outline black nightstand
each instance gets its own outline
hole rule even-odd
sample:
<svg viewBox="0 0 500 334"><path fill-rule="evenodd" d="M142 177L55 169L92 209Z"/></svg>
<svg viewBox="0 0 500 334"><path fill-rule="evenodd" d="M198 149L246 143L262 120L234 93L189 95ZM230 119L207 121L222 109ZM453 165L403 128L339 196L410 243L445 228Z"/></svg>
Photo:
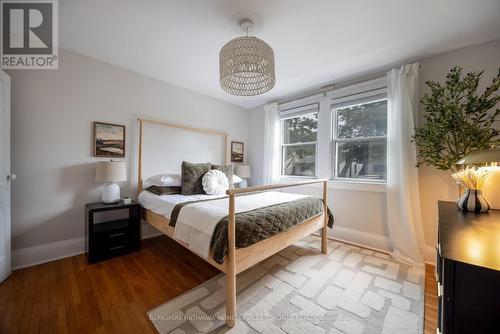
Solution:
<svg viewBox="0 0 500 334"><path fill-rule="evenodd" d="M91 263L140 250L140 216L141 208L139 204L135 202L128 204L123 204L123 201L116 204L92 203L86 204L85 209L86 224L85 225L85 247L88 262Z"/></svg>

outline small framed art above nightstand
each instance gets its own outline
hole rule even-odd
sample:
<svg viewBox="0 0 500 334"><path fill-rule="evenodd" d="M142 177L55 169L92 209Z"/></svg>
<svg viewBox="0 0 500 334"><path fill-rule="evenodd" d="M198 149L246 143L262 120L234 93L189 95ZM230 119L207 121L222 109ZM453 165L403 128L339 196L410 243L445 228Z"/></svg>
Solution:
<svg viewBox="0 0 500 334"><path fill-rule="evenodd" d="M115 204L93 203L86 204L85 209L85 249L88 262L93 263L121 255L140 250L140 216L141 208L139 204L132 201L131 205L120 202Z"/></svg>

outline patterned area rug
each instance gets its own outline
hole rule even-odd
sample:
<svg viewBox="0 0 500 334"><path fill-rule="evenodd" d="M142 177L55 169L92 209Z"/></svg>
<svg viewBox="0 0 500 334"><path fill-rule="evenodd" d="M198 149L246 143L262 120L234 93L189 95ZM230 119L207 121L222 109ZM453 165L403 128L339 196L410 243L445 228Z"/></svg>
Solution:
<svg viewBox="0 0 500 334"><path fill-rule="evenodd" d="M186 293L148 312L149 317L159 333L196 333L200 332L217 333L334 333L365 334L371 333L404 334L422 333L423 313L424 270L394 261L388 255L329 240L329 255L319 252L320 238L308 237L237 276L237 311L239 318L234 329L225 328L224 316L225 310L225 275L221 274Z"/></svg>

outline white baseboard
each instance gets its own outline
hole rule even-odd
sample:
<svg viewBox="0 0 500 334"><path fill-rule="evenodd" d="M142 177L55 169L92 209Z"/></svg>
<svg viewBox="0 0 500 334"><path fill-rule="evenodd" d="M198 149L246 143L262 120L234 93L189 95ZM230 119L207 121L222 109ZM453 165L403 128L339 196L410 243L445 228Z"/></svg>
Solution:
<svg viewBox="0 0 500 334"><path fill-rule="evenodd" d="M332 230L329 234L329 238L341 241L365 248L369 248L378 251L386 253L390 251L389 245L390 245L389 239L387 237L375 234L368 233L346 228L344 227L334 226ZM425 263L435 265L436 260L435 247L426 245L425 252Z"/></svg>
<svg viewBox="0 0 500 334"><path fill-rule="evenodd" d="M73 256L81 254L85 252L85 237L78 237L80 238L75 238L51 243L13 250L11 256L12 266L12 270L20 269ZM146 239L162 235L163 233L143 223L142 230L142 239Z"/></svg>
<svg viewBox="0 0 500 334"><path fill-rule="evenodd" d="M330 237L337 240L342 241L363 247L370 248L379 251L383 252L387 252L390 250L389 245L390 245L389 241L387 237L376 234L364 232L359 231L339 226L334 225L332 229L329 233Z"/></svg>
<svg viewBox="0 0 500 334"><path fill-rule="evenodd" d="M12 269L14 270L28 267L43 263L52 261L84 253L84 244L85 240L83 236L78 238L75 238L51 243L18 249L12 251Z"/></svg>

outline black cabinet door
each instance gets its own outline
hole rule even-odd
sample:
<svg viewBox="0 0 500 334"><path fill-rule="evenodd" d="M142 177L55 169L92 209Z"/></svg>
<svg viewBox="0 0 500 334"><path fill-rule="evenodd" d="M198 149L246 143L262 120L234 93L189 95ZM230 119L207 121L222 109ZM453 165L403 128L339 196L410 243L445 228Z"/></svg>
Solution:
<svg viewBox="0 0 500 334"><path fill-rule="evenodd" d="M459 262L454 262L454 288L455 292L454 297L454 316L453 333L460 334L478 333L485 334L496 334L500 333L500 272Z"/></svg>

